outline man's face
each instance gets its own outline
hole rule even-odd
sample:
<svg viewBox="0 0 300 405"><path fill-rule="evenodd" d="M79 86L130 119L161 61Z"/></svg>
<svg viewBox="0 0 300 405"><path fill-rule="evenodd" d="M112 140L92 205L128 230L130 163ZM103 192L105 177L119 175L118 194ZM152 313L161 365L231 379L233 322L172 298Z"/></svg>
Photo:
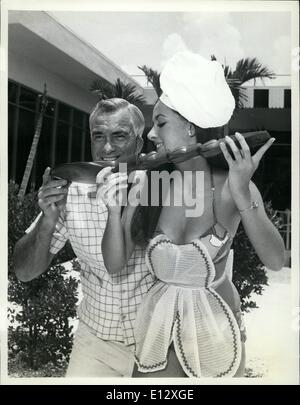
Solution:
<svg viewBox="0 0 300 405"><path fill-rule="evenodd" d="M121 110L113 113L98 113L91 122L90 132L91 130L91 150L93 161L113 161L117 159L121 156L124 157L135 153L136 145L136 136L134 132L134 128L131 117L129 112L125 110Z"/></svg>

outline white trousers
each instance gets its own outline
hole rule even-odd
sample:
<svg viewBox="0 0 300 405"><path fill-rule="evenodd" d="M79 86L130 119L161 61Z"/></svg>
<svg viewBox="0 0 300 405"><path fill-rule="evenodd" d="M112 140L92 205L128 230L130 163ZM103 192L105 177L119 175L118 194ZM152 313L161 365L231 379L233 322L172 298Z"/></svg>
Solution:
<svg viewBox="0 0 300 405"><path fill-rule="evenodd" d="M75 333L74 341L66 376L67 378L74 377L131 377L133 371L134 363L133 346L126 346L124 343L112 341L106 341L101 339L94 335L86 325L79 321L78 329Z"/></svg>

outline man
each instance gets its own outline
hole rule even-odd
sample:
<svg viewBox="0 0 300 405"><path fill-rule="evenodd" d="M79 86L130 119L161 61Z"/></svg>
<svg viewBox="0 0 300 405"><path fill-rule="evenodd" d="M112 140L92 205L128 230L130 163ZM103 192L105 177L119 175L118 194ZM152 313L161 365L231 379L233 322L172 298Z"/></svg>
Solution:
<svg viewBox="0 0 300 405"><path fill-rule="evenodd" d="M68 188L66 180L51 180L50 170L48 167L43 176L43 183L38 193L38 203L42 212L15 246L15 271L18 278L25 282L31 280L47 270L54 256L69 239L81 266L81 280L83 297L78 310L79 324L75 337L67 373L67 377L92 377L131 376L134 363L132 350L134 342L133 337L133 324L138 306L143 296L153 283L153 277L149 272L144 261L144 252L140 249L135 250L126 267L119 274L109 275L104 265L101 250L101 243L107 220L107 209L104 203L96 196L100 186L72 183ZM99 102L90 115L91 149L93 161L117 160L118 157L140 152L142 145L142 135L144 127L144 117L138 108L122 99L112 99Z"/></svg>

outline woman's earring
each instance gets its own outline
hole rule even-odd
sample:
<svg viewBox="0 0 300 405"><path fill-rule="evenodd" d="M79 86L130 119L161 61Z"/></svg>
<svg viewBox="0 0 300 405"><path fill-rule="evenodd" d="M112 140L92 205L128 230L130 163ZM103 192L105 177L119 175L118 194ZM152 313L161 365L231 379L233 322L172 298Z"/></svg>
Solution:
<svg viewBox="0 0 300 405"><path fill-rule="evenodd" d="M193 138L194 134L192 134L191 130L189 127L188 134L191 138L192 136Z"/></svg>

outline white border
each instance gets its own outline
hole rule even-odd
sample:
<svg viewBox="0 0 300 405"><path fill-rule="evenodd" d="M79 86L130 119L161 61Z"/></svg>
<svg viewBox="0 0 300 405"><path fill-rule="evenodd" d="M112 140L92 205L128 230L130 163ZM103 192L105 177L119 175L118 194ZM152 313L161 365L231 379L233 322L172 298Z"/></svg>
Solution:
<svg viewBox="0 0 300 405"><path fill-rule="evenodd" d="M50 0L2 0L1 9L0 87L1 91L0 99L1 127L3 134L7 134L7 42L8 10L83 11L202 11L220 12L225 11L262 11L290 11L292 16L291 49L299 48L299 26L298 22L299 4L295 1L209 1L164 1L156 0L148 1L128 0L124 1L112 0L107 1L101 0ZM238 385L245 384L250 385L299 384L299 330L295 333L293 342L286 343L295 347L295 363L294 378L289 380L269 378L191 379L139 379L129 378L117 379L103 378L99 379L81 378L72 379L60 378L9 378L7 374L7 341L6 334L7 322L6 318L7 294L7 255L2 253L0 279L0 302L1 308L0 317L1 357L1 384L11 385L15 384L22 385L35 384L64 385L69 384L96 385L131 384L142 385L146 384L191 385ZM291 286L292 308L299 308L299 169L299 70L292 72L292 212L292 279ZM3 213L7 213L7 137L2 135L0 153L0 174L1 178L0 189L1 193L0 208L2 214L1 219L1 236L2 252L7 252L7 216Z"/></svg>

